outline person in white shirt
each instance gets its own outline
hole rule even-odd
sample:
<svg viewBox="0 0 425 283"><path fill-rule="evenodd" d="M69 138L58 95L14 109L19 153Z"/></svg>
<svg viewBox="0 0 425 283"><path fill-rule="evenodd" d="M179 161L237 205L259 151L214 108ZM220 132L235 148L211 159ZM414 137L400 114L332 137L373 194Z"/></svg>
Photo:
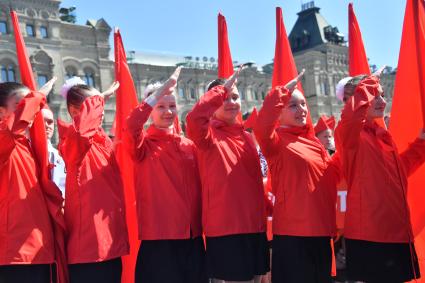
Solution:
<svg viewBox="0 0 425 283"><path fill-rule="evenodd" d="M51 176L54 183L58 186L62 193L62 196L65 197L65 181L66 179L65 164L57 149L52 146L51 139L55 129L53 112L49 109L45 108L47 109L42 109L42 114L44 119L46 131L47 140L48 148L49 161L53 166L51 170Z"/></svg>

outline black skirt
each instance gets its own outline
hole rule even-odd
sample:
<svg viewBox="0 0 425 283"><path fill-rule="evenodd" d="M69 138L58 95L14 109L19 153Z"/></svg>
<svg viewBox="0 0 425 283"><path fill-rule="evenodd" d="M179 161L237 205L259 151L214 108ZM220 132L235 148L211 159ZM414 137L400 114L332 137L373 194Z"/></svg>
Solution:
<svg viewBox="0 0 425 283"><path fill-rule="evenodd" d="M207 266L208 274L210 278L218 279L228 281L247 281L251 280L257 275L263 275L270 271L270 255L266 233L256 233L252 234L239 234L216 237L206 237L207 255Z"/></svg>
<svg viewBox="0 0 425 283"><path fill-rule="evenodd" d="M27 282L36 283L48 283L52 282L50 278L54 279L52 268L52 265L46 264L24 264L20 265L4 265L0 266L0 283L29 283Z"/></svg>
<svg viewBox="0 0 425 283"><path fill-rule="evenodd" d="M349 280L372 282L405 282L420 277L417 257L414 244L402 243L380 243L367 241L348 239L346 237L346 252L347 276Z"/></svg>
<svg viewBox="0 0 425 283"><path fill-rule="evenodd" d="M95 282L110 283L121 283L122 268L122 264L121 257L118 258L101 262L86 263L76 264L70 264L69 269L70 283L91 283Z"/></svg>
<svg viewBox="0 0 425 283"><path fill-rule="evenodd" d="M273 235L272 265L272 283L329 283L333 282L331 277L332 261L331 237L304 237L280 235Z"/></svg>
<svg viewBox="0 0 425 283"><path fill-rule="evenodd" d="M205 257L205 250L202 236L194 239L174 240L142 240L139 250L136 264L135 283L163 283L167 282L180 283L207 283L208 279L206 274Z"/></svg>

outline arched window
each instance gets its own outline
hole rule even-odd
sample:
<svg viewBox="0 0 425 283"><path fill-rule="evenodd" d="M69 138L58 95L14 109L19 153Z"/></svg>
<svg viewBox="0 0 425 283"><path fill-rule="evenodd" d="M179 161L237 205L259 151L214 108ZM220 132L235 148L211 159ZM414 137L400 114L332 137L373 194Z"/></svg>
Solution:
<svg viewBox="0 0 425 283"><path fill-rule="evenodd" d="M88 86L95 87L95 79L94 72L90 70L85 70L83 79Z"/></svg>
<svg viewBox="0 0 425 283"><path fill-rule="evenodd" d="M48 32L48 30L46 26L41 26L40 29L40 34L41 38L43 38L44 39L49 37Z"/></svg>
<svg viewBox="0 0 425 283"><path fill-rule="evenodd" d="M196 99L196 93L195 88L190 88L190 98L192 99Z"/></svg>
<svg viewBox="0 0 425 283"><path fill-rule="evenodd" d="M67 80L75 76L77 76L77 72L75 68L70 66L69 66L65 68L65 79Z"/></svg>
<svg viewBox="0 0 425 283"><path fill-rule="evenodd" d="M15 82L16 80L15 71L13 67L11 66L7 66L1 65L0 70L1 68L1 81L4 82Z"/></svg>
<svg viewBox="0 0 425 283"><path fill-rule="evenodd" d="M35 37L35 33L34 26L30 24L27 24L26 27L26 32L28 37Z"/></svg>
<svg viewBox="0 0 425 283"><path fill-rule="evenodd" d="M184 99L185 97L185 91L183 86L180 86L178 89L178 96L180 99Z"/></svg>
<svg viewBox="0 0 425 283"><path fill-rule="evenodd" d="M37 77L37 83L39 88L40 88L47 83L48 79L48 76L45 74L38 74Z"/></svg>
<svg viewBox="0 0 425 283"><path fill-rule="evenodd" d="M7 34L8 32L7 22L2 20L1 22L0 20L0 34Z"/></svg>

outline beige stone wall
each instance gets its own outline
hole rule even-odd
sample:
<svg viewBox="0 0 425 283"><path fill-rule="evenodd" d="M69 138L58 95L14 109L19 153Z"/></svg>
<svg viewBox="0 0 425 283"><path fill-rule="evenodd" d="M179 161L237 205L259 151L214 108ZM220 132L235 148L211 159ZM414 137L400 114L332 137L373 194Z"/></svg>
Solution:
<svg viewBox="0 0 425 283"><path fill-rule="evenodd" d="M110 58L111 47L108 43L112 28L102 19L95 21L89 21L87 25L79 25L67 23L60 21L58 12L60 1L56 0L0 0L0 21L7 21L9 33L0 35L0 65L10 66L15 69L16 80L20 81L16 57L12 27L8 12L9 7L13 7L18 13L22 30L25 36L26 24L32 24L37 32L35 37L25 37L26 43L36 77L40 75L57 76L58 80L50 99L50 104L56 115L63 119L68 120L68 115L64 101L59 95L60 87L64 82L68 73L83 77L87 73L93 73L96 89L105 90L114 80L113 62ZM339 116L342 105L335 99L335 85L339 80L347 75L348 65L347 47L326 43L308 50L293 54L299 71L305 67L306 72L302 82L314 122L322 114ZM183 69L178 84L176 94L180 111L180 120L184 121L187 113L205 90L208 83L216 78L216 71L208 69L199 69L191 67ZM255 105L258 109L271 86L271 74L258 71L256 67L244 69L238 83L238 87L242 97L242 109L244 113L252 110ZM165 81L176 67L156 66L141 64L130 64L136 88L140 98L147 84L157 81ZM383 79L383 84L391 107L391 101L394 84L394 74L388 74ZM105 113L105 128L108 132L114 119L114 98L107 105ZM47 27L49 38L42 38L38 31L41 26Z"/></svg>

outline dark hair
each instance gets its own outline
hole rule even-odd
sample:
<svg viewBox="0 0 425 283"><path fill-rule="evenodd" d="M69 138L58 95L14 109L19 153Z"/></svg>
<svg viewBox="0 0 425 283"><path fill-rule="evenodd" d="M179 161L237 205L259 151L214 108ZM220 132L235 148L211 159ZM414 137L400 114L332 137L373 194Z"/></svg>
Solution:
<svg viewBox="0 0 425 283"><path fill-rule="evenodd" d="M7 106L7 102L9 98L18 92L22 90L29 89L24 85L19 83L13 82L3 82L5 83L0 83L0 107L5 107Z"/></svg>
<svg viewBox="0 0 425 283"><path fill-rule="evenodd" d="M224 85L226 81L225 79L219 78L217 79L216 79L209 83L207 90L208 91L215 87L220 85Z"/></svg>
<svg viewBox="0 0 425 283"><path fill-rule="evenodd" d="M367 75L359 75L352 78L348 81L344 87L344 94L350 96L354 95L354 92L356 88L361 81L367 77Z"/></svg>
<svg viewBox="0 0 425 283"><path fill-rule="evenodd" d="M67 107L73 106L79 108L87 97L89 97L88 92L93 90L94 88L93 87L81 84L79 84L72 87L68 90L66 98L67 100Z"/></svg>

